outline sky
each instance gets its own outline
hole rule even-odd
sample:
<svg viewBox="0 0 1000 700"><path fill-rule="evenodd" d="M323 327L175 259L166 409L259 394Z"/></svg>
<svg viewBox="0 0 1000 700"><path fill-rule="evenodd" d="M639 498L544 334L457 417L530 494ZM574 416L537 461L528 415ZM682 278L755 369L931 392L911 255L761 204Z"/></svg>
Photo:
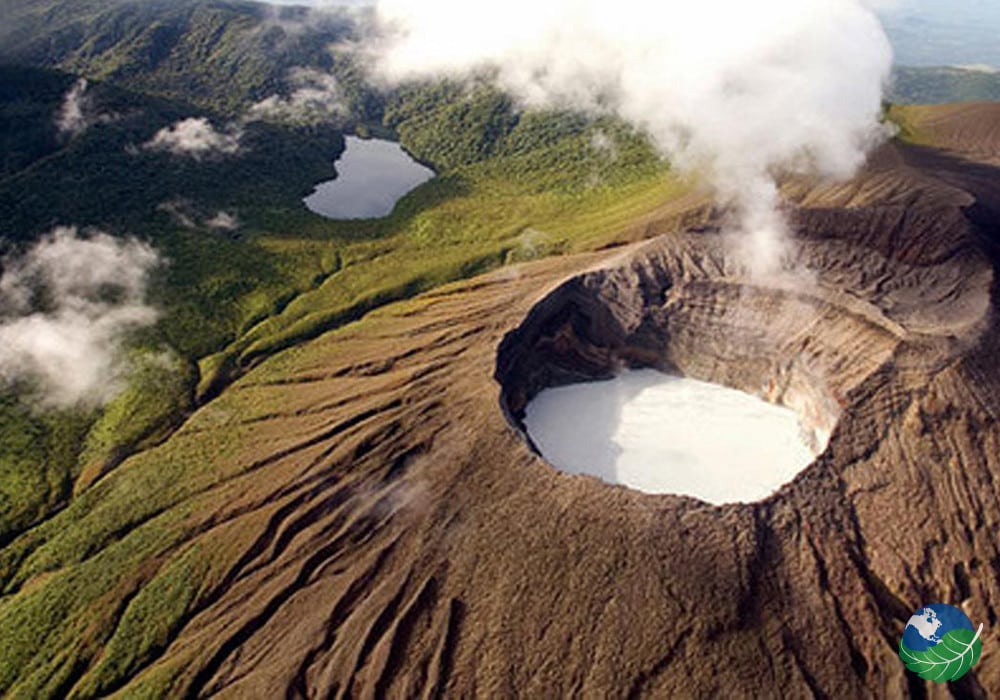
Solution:
<svg viewBox="0 0 1000 700"><path fill-rule="evenodd" d="M931 65L990 65L1000 68L1000 42L996 41L1000 33L1000 3L996 0L902 0L896 7L880 12L896 53L896 63L900 65L922 66Z"/></svg>

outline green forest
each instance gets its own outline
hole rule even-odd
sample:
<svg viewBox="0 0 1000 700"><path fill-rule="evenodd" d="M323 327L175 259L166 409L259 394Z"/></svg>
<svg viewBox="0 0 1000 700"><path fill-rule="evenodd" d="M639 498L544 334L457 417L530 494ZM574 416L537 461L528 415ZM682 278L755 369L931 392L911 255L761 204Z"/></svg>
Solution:
<svg viewBox="0 0 1000 700"><path fill-rule="evenodd" d="M350 22L333 19L293 35L250 3L31 3L3 2L18 41L5 40L0 71L0 137L6 146L0 181L0 248L13 255L57 225L69 225L148 240L166 261L153 283L152 302L163 312L156 328L138 333L129 345L137 356L168 350L178 361L137 372L129 388L104 407L40 411L13 389L0 399L0 541L7 542L58 509L136 451L162 440L188 413L250 367L281 350L352 321L381 305L515 261L603 245L609 232L684 188L641 135L615 120L520 110L509 98L484 82L434 82L387 89L370 86L352 56L326 52L329 41L352 31ZM439 176L403 198L390 216L378 220L332 221L310 213L300 202L316 183L332 177L345 132L396 138L415 158L433 167ZM288 94L288 71L300 65L336 75L348 112L336 123L302 125L242 120L250 105L271 94ZM180 119L205 118L218 129L237 122L244 133L239 154L195 160L141 149L157 132ZM80 76L88 77L88 110L104 116L78 135L59 135L53 117ZM205 224L217 211L233 212L241 223L235 231L218 231Z"/></svg>

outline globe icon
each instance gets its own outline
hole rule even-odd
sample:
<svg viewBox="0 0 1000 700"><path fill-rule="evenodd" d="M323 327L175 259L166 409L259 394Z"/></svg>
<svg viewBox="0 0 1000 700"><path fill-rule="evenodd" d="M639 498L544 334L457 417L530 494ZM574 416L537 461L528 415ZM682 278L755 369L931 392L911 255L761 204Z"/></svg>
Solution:
<svg viewBox="0 0 1000 700"><path fill-rule="evenodd" d="M909 669L927 680L943 683L961 678L978 662L982 647L981 637L982 625L977 630L967 615L957 607L945 604L932 604L917 610L909 619L900 642L900 656Z"/></svg>

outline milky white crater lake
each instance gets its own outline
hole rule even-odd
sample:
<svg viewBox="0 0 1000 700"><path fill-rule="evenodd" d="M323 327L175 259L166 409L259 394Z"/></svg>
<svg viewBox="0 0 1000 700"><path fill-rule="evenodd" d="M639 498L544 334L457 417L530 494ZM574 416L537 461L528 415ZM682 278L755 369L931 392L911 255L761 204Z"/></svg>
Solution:
<svg viewBox="0 0 1000 700"><path fill-rule="evenodd" d="M302 201L313 212L332 219L355 219L383 217L391 213L399 199L419 185L434 177L434 171L414 160L398 143L375 139L365 139L349 136L345 138L346 149L336 163L337 178L317 185L314 192Z"/></svg>
<svg viewBox="0 0 1000 700"><path fill-rule="evenodd" d="M547 461L564 472L593 475L605 481L649 493L687 495L712 503L754 502L766 498L808 466L818 456L807 444L808 436L796 412L733 389L650 370L626 371L612 380L572 385L544 390L527 406L525 422L528 434ZM813 433L813 443L825 448L826 437Z"/></svg>

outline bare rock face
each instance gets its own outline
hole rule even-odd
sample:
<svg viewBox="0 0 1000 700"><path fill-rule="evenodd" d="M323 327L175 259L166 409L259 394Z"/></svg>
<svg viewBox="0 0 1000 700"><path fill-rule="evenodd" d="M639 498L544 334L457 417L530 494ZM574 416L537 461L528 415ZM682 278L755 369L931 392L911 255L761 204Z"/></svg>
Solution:
<svg viewBox="0 0 1000 700"><path fill-rule="evenodd" d="M121 587L73 603L67 625L108 631L65 653L73 674L61 687L77 694L166 688L173 694L255 697L385 696L818 697L982 696L1000 694L1000 424L1000 326L995 309L1000 173L987 161L920 148L890 146L851 183L820 186L790 182L798 274L753 280L744 274L719 231L708 225L598 254L558 258L501 271L400 303L265 362L200 410L166 443L132 458L101 482L87 503L112 552L121 538L144 537L157 545L147 560L127 563ZM764 502L715 507L687 497L649 495L554 470L537 455L518 427L526 401L546 386L607 376L622 366L651 366L748 391L795 408L832 433L828 448L800 476ZM906 673L895 649L912 610L939 601L959 605L985 626L982 662L954 687L933 687ZM198 585L164 640L133 660L125 686L101 686L96 670L113 645L118 612L163 572L183 565ZM29 580L27 544L15 541L4 612L45 593L53 577L81 574L97 552ZM142 489L161 489L173 499L169 510L149 512ZM58 516L31 540L35 548L64 538ZM103 508L101 501L125 492L130 510Z"/></svg>

